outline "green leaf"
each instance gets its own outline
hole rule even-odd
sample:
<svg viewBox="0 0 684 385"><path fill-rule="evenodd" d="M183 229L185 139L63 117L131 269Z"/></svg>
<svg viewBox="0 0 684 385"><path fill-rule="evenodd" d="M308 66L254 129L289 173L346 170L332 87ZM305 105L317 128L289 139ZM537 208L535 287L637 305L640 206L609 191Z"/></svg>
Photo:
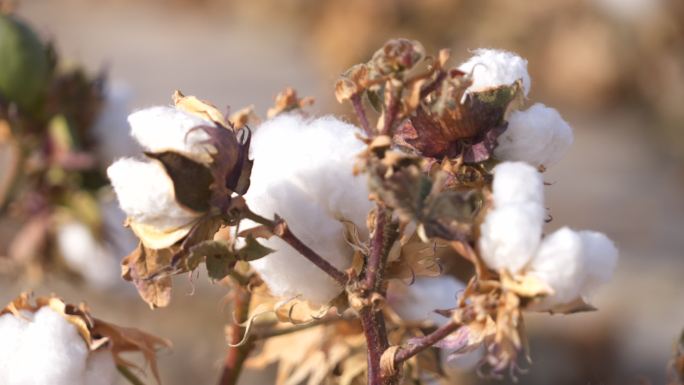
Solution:
<svg viewBox="0 0 684 385"><path fill-rule="evenodd" d="M219 280L228 275L233 268L238 259L227 243L220 241L209 240L200 243L194 246L190 250L190 254L188 258L188 265L196 266L204 258L209 277L215 280Z"/></svg>
<svg viewBox="0 0 684 385"><path fill-rule="evenodd" d="M255 238L250 235L245 238L246 245L237 251L237 258L242 261L251 261L259 259L269 254L274 252L274 250L264 246L259 243Z"/></svg>

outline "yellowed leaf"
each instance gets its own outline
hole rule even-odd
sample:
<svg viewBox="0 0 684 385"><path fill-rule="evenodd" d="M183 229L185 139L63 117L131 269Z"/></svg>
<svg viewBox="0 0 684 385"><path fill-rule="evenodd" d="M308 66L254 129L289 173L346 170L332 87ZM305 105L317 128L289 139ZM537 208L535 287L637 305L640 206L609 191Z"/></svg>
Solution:
<svg viewBox="0 0 684 385"><path fill-rule="evenodd" d="M206 120L214 122L224 127L227 127L227 121L223 113L222 113L213 105L207 101L201 100L194 96L185 96L181 91L176 90L172 96L173 102L177 108L189 113L200 117Z"/></svg>

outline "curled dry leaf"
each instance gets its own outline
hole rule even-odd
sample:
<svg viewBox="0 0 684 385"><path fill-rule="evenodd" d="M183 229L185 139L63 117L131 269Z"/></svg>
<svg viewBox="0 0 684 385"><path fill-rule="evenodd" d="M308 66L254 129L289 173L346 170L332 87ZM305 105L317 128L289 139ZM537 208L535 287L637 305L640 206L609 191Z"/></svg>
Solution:
<svg viewBox="0 0 684 385"><path fill-rule="evenodd" d="M268 109L267 116L270 119L280 114L291 111L301 109L314 103L314 99L310 97L299 98L296 91L292 87L288 87L276 96L274 107Z"/></svg>
<svg viewBox="0 0 684 385"><path fill-rule="evenodd" d="M128 352L138 352L142 354L145 360L149 365L157 383L161 383L156 358L156 353L159 349L171 347L171 343L166 340L133 328L119 326L93 317L85 304L81 304L77 306L66 303L56 296L38 297L31 304L31 296L27 293L22 293L0 311L0 315L9 313L17 317L23 317L19 312L26 311L34 313L41 308L46 306L64 317L69 323L73 324L91 352L105 349L110 351L116 364L135 369L136 365L123 358L120 354Z"/></svg>
<svg viewBox="0 0 684 385"><path fill-rule="evenodd" d="M176 90L172 96L172 99L176 107L189 113L200 117L206 120L211 121L224 127L227 127L228 122L225 118L224 114L219 111L216 107L207 101L201 100L194 96L185 96L180 90Z"/></svg>

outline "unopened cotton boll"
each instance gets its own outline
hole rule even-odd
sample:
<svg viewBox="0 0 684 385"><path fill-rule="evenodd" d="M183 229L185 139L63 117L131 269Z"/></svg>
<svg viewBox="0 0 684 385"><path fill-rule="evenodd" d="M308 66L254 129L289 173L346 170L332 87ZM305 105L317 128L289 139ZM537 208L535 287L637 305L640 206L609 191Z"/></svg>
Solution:
<svg viewBox="0 0 684 385"><path fill-rule="evenodd" d="M525 110L512 112L508 120L508 127L498 139L498 144L494 151L495 157L502 160L523 161L537 167L542 166L549 167L558 162L565 154L574 140L572 129L568 123L563 119L557 110L547 107L540 102Z"/></svg>
<svg viewBox="0 0 684 385"><path fill-rule="evenodd" d="M269 217L277 214L284 218L294 233L306 244L340 270L348 268L351 261L352 251L344 240L342 220L350 221L356 225L363 237L367 237L366 216L372 206L368 199L368 192L365 177L353 175L352 171L356 156L363 150L364 144L357 138L358 128L332 117L306 119L298 115L286 114L265 122L257 128L252 139L251 156L254 160L249 191L244 195L250 209L259 214ZM274 294L281 296L300 296L315 303L325 303L341 292L342 288L323 272L288 245L274 237L263 243L277 251L252 263Z"/></svg>
<svg viewBox="0 0 684 385"><path fill-rule="evenodd" d="M199 162L207 163L211 161L211 153L215 152L215 148L208 144L209 136L204 130L194 128L202 126L213 126L213 123L177 108L165 106L158 106L140 110L133 113L127 118L131 128L131 135L147 150L153 152L175 151L187 156Z"/></svg>
<svg viewBox="0 0 684 385"><path fill-rule="evenodd" d="M553 294L544 298L538 307L547 308L568 303L578 298L587 272L583 255L583 244L582 239L578 233L564 226L544 239L529 267L528 273L538 278L545 283L553 290Z"/></svg>
<svg viewBox="0 0 684 385"><path fill-rule="evenodd" d="M64 317L48 307L42 307L36 313L22 312L22 318L7 314L0 316L0 377L2 385L37 385L41 384L62 385L109 385L114 383L116 371L111 352L107 351L91 354L75 326L67 321Z"/></svg>
<svg viewBox="0 0 684 385"><path fill-rule="evenodd" d="M427 320L436 325L440 326L447 322L448 318L436 313L435 310L453 309L457 304L457 296L466 288L463 283L450 276L441 276L437 277L417 277L413 283L409 284L399 280L390 280L387 292L387 302L392 308L405 322L422 322Z"/></svg>
<svg viewBox="0 0 684 385"><path fill-rule="evenodd" d="M589 296L593 290L606 283L611 279L617 264L618 258L618 251L614 244L608 237L601 233L592 231L580 231L578 235L582 238L584 262L586 268L587 276L583 284L582 293L585 296Z"/></svg>
<svg viewBox="0 0 684 385"><path fill-rule="evenodd" d="M524 93L527 97L531 84L531 80L527 68L527 61L518 55L509 51L492 49L477 49L469 60L461 64L458 69L466 73L472 74L473 80L473 84L468 88L467 92L477 92L500 86L508 86L521 79Z"/></svg>
<svg viewBox="0 0 684 385"><path fill-rule="evenodd" d="M117 195L120 207L134 222L150 225L162 230L169 230L181 227L191 222L196 218L197 214L180 206L175 199L173 183L159 162L146 162L124 157L114 163L107 169L107 174Z"/></svg>
<svg viewBox="0 0 684 385"><path fill-rule="evenodd" d="M495 167L493 171L494 177L492 186L494 203L496 207L510 204L529 203L535 203L543 207L544 197L544 188L542 176L534 167L522 162L503 162Z"/></svg>
<svg viewBox="0 0 684 385"><path fill-rule="evenodd" d="M533 257L539 244L544 220L544 210L542 206L536 203L525 203L511 205L497 206L489 212L481 226L481 235L478 242L480 253L485 263L491 268L498 270L505 269L512 273L516 273L522 270Z"/></svg>

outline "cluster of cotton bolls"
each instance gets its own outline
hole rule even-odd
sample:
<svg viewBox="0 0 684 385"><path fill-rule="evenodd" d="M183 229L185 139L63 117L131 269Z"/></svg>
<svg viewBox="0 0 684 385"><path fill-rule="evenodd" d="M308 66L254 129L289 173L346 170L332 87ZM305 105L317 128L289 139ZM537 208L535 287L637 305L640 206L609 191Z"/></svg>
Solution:
<svg viewBox="0 0 684 385"><path fill-rule="evenodd" d="M498 138L498 145L494 151L494 156L500 160L523 161L538 167L541 166L548 167L560 160L573 141L572 129L556 110L540 103L536 103L527 109L512 111L507 118L508 124L506 131ZM514 53L500 50L488 49L477 49L473 57L459 66L459 70L472 75L473 82L466 92L477 92L500 86L508 86L519 80L522 84L524 95L528 96L531 86L531 81L527 68L527 61Z"/></svg>
<svg viewBox="0 0 684 385"><path fill-rule="evenodd" d="M91 352L75 326L49 307L42 307L34 313L22 310L20 318L10 313L0 316L0 381L2 385L34 385L42 384L65 385L112 385L116 378L116 368L111 351L104 349L99 351Z"/></svg>
<svg viewBox="0 0 684 385"><path fill-rule="evenodd" d="M538 103L526 110L512 112L508 118L508 128L499 138L494 154L497 159L506 161L495 167L492 190L493 208L487 215L481 227L479 246L481 256L489 267L516 275L530 274L548 285L554 292L537 305L538 310L547 310L589 295L591 290L610 279L617 262L617 250L612 242L603 234L589 231L576 232L568 228L562 228L542 239L543 227L546 215L544 205L544 189L542 175L538 170L553 165L561 159L573 141L572 129L556 110ZM474 91L505 85L521 80L526 96L529 91L530 81L526 61L513 53L495 50L477 50L472 58L461 66L461 70L472 74Z"/></svg>

